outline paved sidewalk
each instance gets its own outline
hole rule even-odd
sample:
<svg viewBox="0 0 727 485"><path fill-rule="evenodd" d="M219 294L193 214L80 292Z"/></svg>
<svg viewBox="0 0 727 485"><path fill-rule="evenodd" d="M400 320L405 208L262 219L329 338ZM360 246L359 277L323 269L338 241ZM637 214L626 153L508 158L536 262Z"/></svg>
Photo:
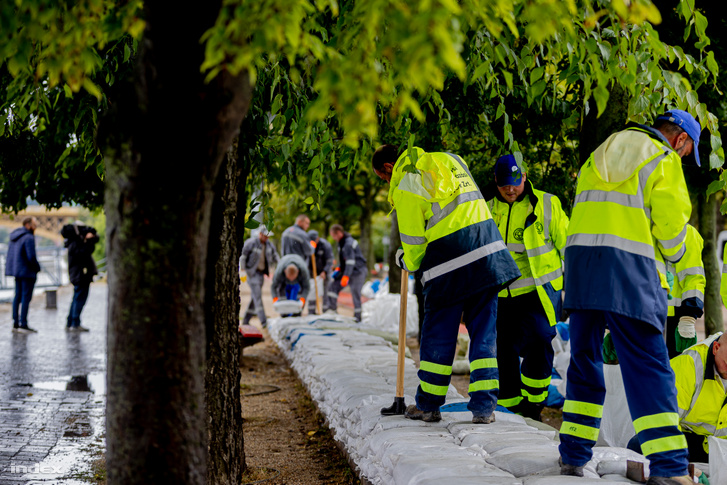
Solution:
<svg viewBox="0 0 727 485"><path fill-rule="evenodd" d="M71 286L59 288L57 296L58 309L45 309L45 294L37 295L32 299L28 321L30 327L39 330L37 334L12 334L11 304L0 304L0 485L43 483L48 484L61 483L65 484L88 483L80 480L84 473L88 476L89 462L105 448L103 439L104 429L106 352L106 312L107 286L103 283L92 284L88 302L81 316L83 326L89 328L91 332L71 333L65 331L65 323L73 291Z"/></svg>

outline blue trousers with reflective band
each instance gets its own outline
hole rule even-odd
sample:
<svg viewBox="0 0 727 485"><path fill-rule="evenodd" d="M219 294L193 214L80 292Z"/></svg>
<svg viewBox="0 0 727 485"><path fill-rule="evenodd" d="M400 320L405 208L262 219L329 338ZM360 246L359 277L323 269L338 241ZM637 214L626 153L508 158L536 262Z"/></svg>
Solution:
<svg viewBox="0 0 727 485"><path fill-rule="evenodd" d="M286 289L285 287L286 294L286 298L289 300L297 300L298 298L298 292L299 294L301 288L299 284L295 283L296 284L286 284Z"/></svg>
<svg viewBox="0 0 727 485"><path fill-rule="evenodd" d="M551 326L536 290L528 293L514 297L499 298L497 318L497 359L500 378L499 400L501 405L509 408L518 404L521 398L534 404L544 404L547 395L553 363L554 353L552 341L556 333L555 327ZM535 386L533 381L539 381L540 385ZM522 364L519 357L523 357Z"/></svg>
<svg viewBox="0 0 727 485"><path fill-rule="evenodd" d="M445 402L447 389L451 379L451 367L455 354L460 321L464 321L470 336L469 358L471 363L470 386L468 409L476 415L489 415L494 411L497 402L498 380L498 373L496 365L496 333L497 291L493 289L486 289L452 306L440 307L425 304L426 309L422 329L420 352L420 368L418 375L421 381L416 394L416 403L418 408L424 411L436 411Z"/></svg>
<svg viewBox="0 0 727 485"><path fill-rule="evenodd" d="M567 389L560 435L560 452L564 463L581 467L590 460L599 429L605 393L601 348L606 328L610 329L621 368L629 409L643 450L650 461L651 476L664 477L682 476L687 474L687 456L686 441L678 427L678 410L674 375L670 366L662 333L652 324L611 312L592 310L574 310L570 317L571 359L567 375ZM590 439L583 438L591 432Z"/></svg>

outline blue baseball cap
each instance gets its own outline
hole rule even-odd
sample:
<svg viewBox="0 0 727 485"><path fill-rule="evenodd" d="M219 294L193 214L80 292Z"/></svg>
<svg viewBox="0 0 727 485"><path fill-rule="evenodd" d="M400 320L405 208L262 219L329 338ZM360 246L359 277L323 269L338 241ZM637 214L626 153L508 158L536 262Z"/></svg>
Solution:
<svg viewBox="0 0 727 485"><path fill-rule="evenodd" d="M657 117L657 120L665 120L674 123L683 129L693 141L694 145L693 150L693 154L697 166L701 166L698 148L700 137L701 129L700 125L692 115L686 111L677 109L672 109Z"/></svg>
<svg viewBox="0 0 727 485"><path fill-rule="evenodd" d="M522 181L522 175L524 172L524 166L522 160L522 156L520 152L516 152L513 154L509 154L502 156L496 161L495 168L496 183L499 187L508 186L519 186Z"/></svg>

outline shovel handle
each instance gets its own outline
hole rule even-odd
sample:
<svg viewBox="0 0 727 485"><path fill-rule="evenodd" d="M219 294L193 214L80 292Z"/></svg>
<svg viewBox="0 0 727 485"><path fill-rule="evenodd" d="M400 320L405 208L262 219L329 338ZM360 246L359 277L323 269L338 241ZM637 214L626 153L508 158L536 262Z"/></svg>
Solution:
<svg viewBox="0 0 727 485"><path fill-rule="evenodd" d="M397 369L397 376L396 397L404 397L404 363L406 339L407 301L408 303L408 289L409 271L401 269L401 292L400 307L399 330L399 335L397 348L398 352Z"/></svg>

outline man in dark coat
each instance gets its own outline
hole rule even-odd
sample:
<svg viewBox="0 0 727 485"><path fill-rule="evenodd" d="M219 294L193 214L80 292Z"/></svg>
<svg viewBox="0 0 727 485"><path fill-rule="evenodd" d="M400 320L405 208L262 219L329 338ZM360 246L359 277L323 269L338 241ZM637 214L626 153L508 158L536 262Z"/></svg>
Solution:
<svg viewBox="0 0 727 485"><path fill-rule="evenodd" d="M99 238L95 229L84 225L80 220L63 227L61 234L65 239L65 246L68 250L68 263L70 280L74 287L74 293L67 320L66 331L89 331L86 327L80 325L80 315L89 295L90 284L97 273L96 265L92 256Z"/></svg>
<svg viewBox="0 0 727 485"><path fill-rule="evenodd" d="M22 220L23 227L15 229L10 235L7 255L5 276L15 276L15 296L13 302L13 332L22 333L33 333L37 331L28 327L27 318L29 305L40 267L36 257L34 232L38 224L37 218L27 217Z"/></svg>

